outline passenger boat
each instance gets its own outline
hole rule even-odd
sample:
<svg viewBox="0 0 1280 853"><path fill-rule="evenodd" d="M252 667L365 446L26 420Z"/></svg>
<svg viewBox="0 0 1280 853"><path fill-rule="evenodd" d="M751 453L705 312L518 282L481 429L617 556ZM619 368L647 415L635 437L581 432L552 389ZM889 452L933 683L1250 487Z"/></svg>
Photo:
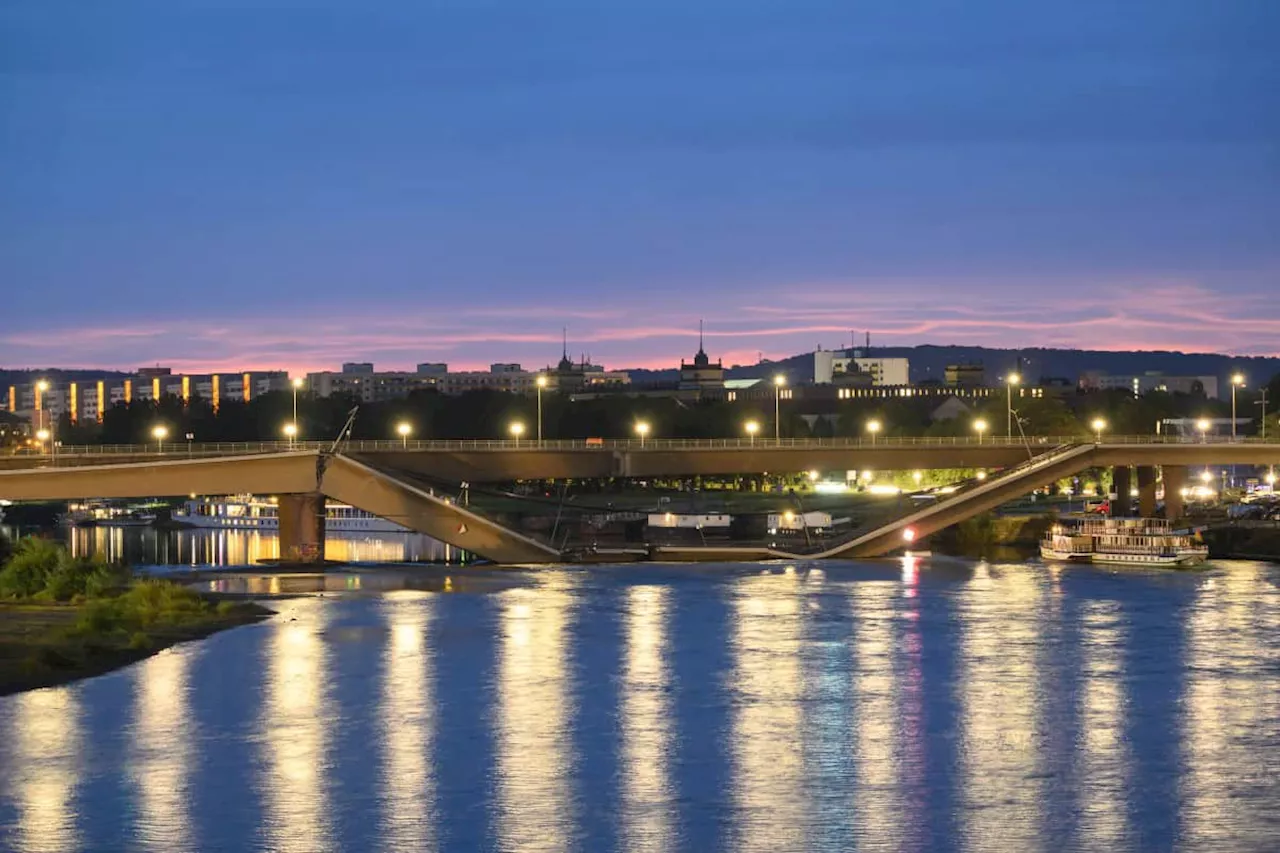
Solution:
<svg viewBox="0 0 1280 853"><path fill-rule="evenodd" d="M246 495L225 498L208 498L188 500L173 515L174 520L200 528L279 530L279 509L276 500ZM326 506L325 528L327 532L403 533L409 530L396 523L347 505L328 502Z"/></svg>
<svg viewBox="0 0 1280 853"><path fill-rule="evenodd" d="M1168 521L1160 519L1100 518L1063 519L1051 527L1041 542L1041 555L1045 560L1143 566L1183 567L1202 563L1208 556L1208 549L1196 535L1172 531Z"/></svg>

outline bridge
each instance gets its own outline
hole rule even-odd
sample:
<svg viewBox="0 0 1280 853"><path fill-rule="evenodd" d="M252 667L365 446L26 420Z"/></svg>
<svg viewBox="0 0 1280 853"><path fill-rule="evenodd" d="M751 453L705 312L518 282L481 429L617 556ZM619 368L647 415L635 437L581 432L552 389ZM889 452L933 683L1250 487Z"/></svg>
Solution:
<svg viewBox="0 0 1280 853"><path fill-rule="evenodd" d="M557 547L511 529L440 494L423 482L477 483L535 479L636 478L836 470L1002 469L998 475L930 506L805 555L767 548L659 547L651 550L652 558L674 560L863 557L880 556L1086 468L1114 467L1120 512L1128 507L1131 465L1136 471L1140 515L1155 514L1156 465L1163 469L1168 516L1179 516L1188 467L1214 465L1271 465L1280 463L1280 441L1210 438L1201 441L1155 436L1110 436L1099 442L1083 442L1077 437L1035 437L1025 440L951 438L766 440L479 441L346 442L337 453L328 445L283 442L60 447L55 455L0 457L0 499L15 501L256 493L280 496L281 556L305 562L323 555L323 502L326 498L355 506L499 563L544 564L567 559Z"/></svg>

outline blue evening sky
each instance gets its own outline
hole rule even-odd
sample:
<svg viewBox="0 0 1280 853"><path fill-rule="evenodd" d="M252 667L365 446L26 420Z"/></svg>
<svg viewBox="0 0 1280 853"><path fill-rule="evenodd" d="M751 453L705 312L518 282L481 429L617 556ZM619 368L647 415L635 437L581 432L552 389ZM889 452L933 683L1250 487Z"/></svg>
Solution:
<svg viewBox="0 0 1280 853"><path fill-rule="evenodd" d="M669 365L696 349L697 318L706 317L710 353L737 362L844 344L855 329L884 344L1058 345L1280 353L1280 3L1275 0L394 0L364 3L329 0L7 0L0 7L0 365L332 368L340 360L373 360L388 368L435 360L468 367L500 360L539 365L558 359L563 325L575 350L613 367Z"/></svg>

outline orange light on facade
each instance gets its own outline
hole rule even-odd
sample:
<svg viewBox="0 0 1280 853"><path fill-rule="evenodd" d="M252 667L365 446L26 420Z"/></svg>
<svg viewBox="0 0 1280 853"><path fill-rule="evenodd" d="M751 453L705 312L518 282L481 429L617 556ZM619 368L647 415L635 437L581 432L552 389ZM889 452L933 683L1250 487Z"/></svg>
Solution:
<svg viewBox="0 0 1280 853"><path fill-rule="evenodd" d="M8 411L15 412L17 407L16 404L16 386L10 386L8 393Z"/></svg>
<svg viewBox="0 0 1280 853"><path fill-rule="evenodd" d="M124 399L127 405L132 402L132 387L133 385L132 380L126 379L124 382Z"/></svg>
<svg viewBox="0 0 1280 853"><path fill-rule="evenodd" d="M105 382L100 380L97 383L97 420L100 424L103 420L105 408Z"/></svg>
<svg viewBox="0 0 1280 853"><path fill-rule="evenodd" d="M72 423L78 422L78 383L72 382L69 386L69 417Z"/></svg>
<svg viewBox="0 0 1280 853"><path fill-rule="evenodd" d="M251 375L247 372L243 374L243 398L246 403L250 401L251 397Z"/></svg>
<svg viewBox="0 0 1280 853"><path fill-rule="evenodd" d="M185 375L181 379L181 392L184 405L189 404L190 398L190 377Z"/></svg>
<svg viewBox="0 0 1280 853"><path fill-rule="evenodd" d="M212 376L211 384L212 407L215 412L218 410L220 401L220 377L216 374Z"/></svg>
<svg viewBox="0 0 1280 853"><path fill-rule="evenodd" d="M159 376L152 379L152 399L157 402L161 399L161 389Z"/></svg>

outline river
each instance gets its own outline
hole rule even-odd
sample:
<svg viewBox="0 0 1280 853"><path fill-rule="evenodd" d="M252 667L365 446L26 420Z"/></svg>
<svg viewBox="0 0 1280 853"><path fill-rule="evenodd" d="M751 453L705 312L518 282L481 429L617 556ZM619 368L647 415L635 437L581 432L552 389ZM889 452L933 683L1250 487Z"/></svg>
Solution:
<svg viewBox="0 0 1280 853"><path fill-rule="evenodd" d="M528 571L428 568L347 573L358 578L421 576L421 582L368 584L357 591L272 600L279 617L168 650L126 669L79 683L0 699L0 849L19 851L328 851L401 850L849 851L1276 850L1280 844L1280 567L1235 561L1201 572L1111 571L924 558L864 563L598 567Z"/></svg>

